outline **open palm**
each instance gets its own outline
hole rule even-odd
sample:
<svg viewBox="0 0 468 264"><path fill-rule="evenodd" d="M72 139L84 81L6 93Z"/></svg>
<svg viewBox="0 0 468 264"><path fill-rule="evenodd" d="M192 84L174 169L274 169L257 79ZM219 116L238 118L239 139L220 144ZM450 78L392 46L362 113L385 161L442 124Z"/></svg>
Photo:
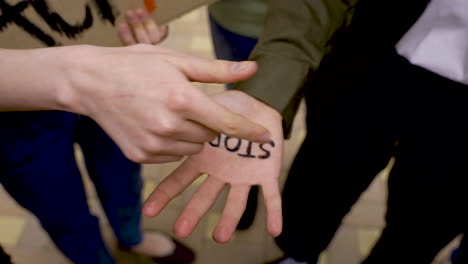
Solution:
<svg viewBox="0 0 468 264"><path fill-rule="evenodd" d="M199 154L190 157L158 186L148 198L145 203L144 212L146 216L156 216L166 206L169 201L178 195L184 190L196 179L204 173L209 175L193 196L179 217L174 225L174 232L181 237L189 236L205 213L211 208L226 185L230 185L230 189L222 216L214 232L213 237L217 242L223 243L229 241L245 209L249 191L252 185L261 185L267 212L268 231L274 236L280 235L282 228L282 220L281 199L278 182L281 167L283 144L283 135L280 115L277 111L249 96L241 92L235 91L228 91L214 96L214 100L228 109L249 119L269 129L273 139L268 143L260 144L227 136L220 134L213 142L207 143Z"/></svg>

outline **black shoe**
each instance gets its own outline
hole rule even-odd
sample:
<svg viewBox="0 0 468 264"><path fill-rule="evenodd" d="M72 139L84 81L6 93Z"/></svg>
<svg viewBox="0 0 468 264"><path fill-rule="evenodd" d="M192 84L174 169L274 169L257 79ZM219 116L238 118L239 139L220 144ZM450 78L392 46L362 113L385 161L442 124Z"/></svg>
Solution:
<svg viewBox="0 0 468 264"><path fill-rule="evenodd" d="M236 228L238 230L247 230L252 224L255 218L256 213L257 209L257 204L259 188L258 186L253 186L250 190L247 202L246 208Z"/></svg>

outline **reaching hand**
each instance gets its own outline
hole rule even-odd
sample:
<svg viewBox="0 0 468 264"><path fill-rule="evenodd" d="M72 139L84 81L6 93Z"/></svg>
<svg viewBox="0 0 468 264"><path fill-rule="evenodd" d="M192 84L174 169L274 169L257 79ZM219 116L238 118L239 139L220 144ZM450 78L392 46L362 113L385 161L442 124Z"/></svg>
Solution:
<svg viewBox="0 0 468 264"><path fill-rule="evenodd" d="M157 44L163 41L167 37L169 29L168 26L159 26L152 18L145 9L140 8L135 10L131 9L127 10L126 15L126 23L123 23L118 26L118 34L122 44L127 46L132 45L139 43L144 44Z"/></svg>
<svg viewBox="0 0 468 264"><path fill-rule="evenodd" d="M190 157L160 184L147 199L143 211L145 215L153 217L160 213L170 200L178 195L203 173L207 173L208 177L194 195L174 224L174 232L181 237L186 237L190 235L202 217L212 206L225 186L230 185L229 193L222 216L213 234L215 241L222 243L229 241L245 209L249 191L252 185L261 185L267 212L268 231L274 236L280 235L282 228L282 220L281 199L278 182L281 167L283 144L282 120L280 115L277 111L247 95L237 91L229 91L213 96L215 100L229 109L269 129L272 135L272 140L267 143L259 144L224 135L220 135L213 141L205 145L201 153Z"/></svg>
<svg viewBox="0 0 468 264"><path fill-rule="evenodd" d="M104 48L89 46L67 47L68 55L73 61L73 66L60 68L70 89L61 89L58 96L63 105L70 106L70 111L90 116L105 130L131 160L142 163L158 163L176 161L187 155L195 154L201 151L204 143L215 139L217 132L258 142L266 142L270 140L269 132L261 126L227 109L193 86L189 81L226 83L233 82L248 78L256 72L256 64L252 62L231 62L198 58L155 46L140 44L121 48Z"/></svg>

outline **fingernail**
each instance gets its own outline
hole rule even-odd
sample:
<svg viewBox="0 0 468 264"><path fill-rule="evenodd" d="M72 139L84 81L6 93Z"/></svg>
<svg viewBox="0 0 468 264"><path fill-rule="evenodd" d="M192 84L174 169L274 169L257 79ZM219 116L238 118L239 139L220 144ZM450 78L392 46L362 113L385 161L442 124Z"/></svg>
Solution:
<svg viewBox="0 0 468 264"><path fill-rule="evenodd" d="M174 226L174 232L175 232L177 236L184 238L189 236L191 234L191 230L189 230L190 226L188 221L184 219L185 220L181 220L180 223L176 223L178 224Z"/></svg>
<svg viewBox="0 0 468 264"><path fill-rule="evenodd" d="M255 65L255 62L245 61L243 62L233 62L231 66L231 71L235 73L242 72L249 70Z"/></svg>
<svg viewBox="0 0 468 264"><path fill-rule="evenodd" d="M214 235L214 239L219 243L225 243L229 241L228 229L226 227L222 227L218 229Z"/></svg>
<svg viewBox="0 0 468 264"><path fill-rule="evenodd" d="M149 202L144 204L144 209L143 207L144 214L149 216L154 214L154 211L156 204L155 202Z"/></svg>
<svg viewBox="0 0 468 264"><path fill-rule="evenodd" d="M281 234L282 227L278 221L274 221L276 222L273 222L271 229L272 227L272 235L276 237L277 236Z"/></svg>
<svg viewBox="0 0 468 264"><path fill-rule="evenodd" d="M189 225L188 221L184 219L185 220L182 220L179 226L179 230L180 230L184 233L186 233L189 226Z"/></svg>

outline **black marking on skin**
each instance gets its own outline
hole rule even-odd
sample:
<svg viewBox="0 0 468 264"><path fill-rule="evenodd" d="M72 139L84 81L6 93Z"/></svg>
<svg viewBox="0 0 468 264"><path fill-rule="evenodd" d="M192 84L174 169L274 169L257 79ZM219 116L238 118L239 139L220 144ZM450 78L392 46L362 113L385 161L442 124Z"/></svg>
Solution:
<svg viewBox="0 0 468 264"><path fill-rule="evenodd" d="M226 136L224 143L225 143L225 147L228 151L232 152L236 152L240 149L242 142L242 140L237 138L227 137ZM230 148L228 142L231 139L233 139L238 141L234 148Z"/></svg>
<svg viewBox="0 0 468 264"><path fill-rule="evenodd" d="M256 158L256 156L251 154L252 150L252 145L253 143L249 141L248 143L247 150L246 148L247 153L245 154L237 154L241 157L250 158Z"/></svg>
<svg viewBox="0 0 468 264"><path fill-rule="evenodd" d="M262 159L266 159L270 157L271 155L270 151L264 148L264 145L269 144L267 145L271 145L274 149L275 145L274 141L271 141L267 143L260 144L260 149L266 153L264 155L260 155L259 158Z"/></svg>
<svg viewBox="0 0 468 264"><path fill-rule="evenodd" d="M220 147L221 141L221 134L218 134L218 135L214 141L208 143L212 146L215 147Z"/></svg>

